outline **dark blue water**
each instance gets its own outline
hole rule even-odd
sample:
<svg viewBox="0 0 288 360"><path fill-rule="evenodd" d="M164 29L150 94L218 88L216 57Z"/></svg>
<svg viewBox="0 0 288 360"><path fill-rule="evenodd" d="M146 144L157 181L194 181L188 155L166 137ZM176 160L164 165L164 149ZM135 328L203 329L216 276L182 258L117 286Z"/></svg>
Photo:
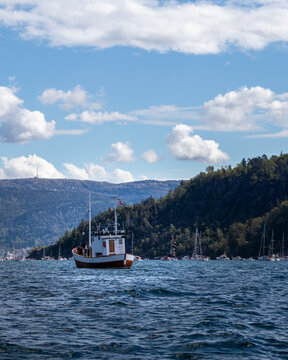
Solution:
<svg viewBox="0 0 288 360"><path fill-rule="evenodd" d="M288 359L288 262L239 262L235 261L225 262L218 261L202 262L183 261L173 262L149 261L136 263L131 270L101 270L77 269L72 261L31 261L21 262L0 262L1 291L0 296L0 359L171 359Z"/></svg>

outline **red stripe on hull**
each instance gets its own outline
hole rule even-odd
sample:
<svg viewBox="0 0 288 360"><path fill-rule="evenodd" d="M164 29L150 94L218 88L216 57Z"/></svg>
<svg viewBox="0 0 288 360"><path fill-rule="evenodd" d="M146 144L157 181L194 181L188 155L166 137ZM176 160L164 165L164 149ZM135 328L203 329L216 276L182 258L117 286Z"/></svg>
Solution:
<svg viewBox="0 0 288 360"><path fill-rule="evenodd" d="M77 268L129 268L132 266L133 262L134 261L126 260L126 265L123 260L117 261L108 262L96 263L82 262L75 259L74 258Z"/></svg>

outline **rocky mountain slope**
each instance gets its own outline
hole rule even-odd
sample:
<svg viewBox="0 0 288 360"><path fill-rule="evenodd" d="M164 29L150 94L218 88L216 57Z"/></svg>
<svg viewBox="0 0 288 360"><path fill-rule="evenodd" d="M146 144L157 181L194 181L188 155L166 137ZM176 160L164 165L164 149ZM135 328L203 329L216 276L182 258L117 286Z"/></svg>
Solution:
<svg viewBox="0 0 288 360"><path fill-rule="evenodd" d="M112 196L116 195L124 202L129 205L137 203L151 196L157 198L166 195L169 191L179 185L179 181L142 181L119 184L113 184L105 182L86 181L63 179L48 179L32 178L28 179L0 180L0 244L1 248L36 246L53 243L68 229L74 228L83 219L87 218L88 194L91 194L93 216L113 206Z"/></svg>

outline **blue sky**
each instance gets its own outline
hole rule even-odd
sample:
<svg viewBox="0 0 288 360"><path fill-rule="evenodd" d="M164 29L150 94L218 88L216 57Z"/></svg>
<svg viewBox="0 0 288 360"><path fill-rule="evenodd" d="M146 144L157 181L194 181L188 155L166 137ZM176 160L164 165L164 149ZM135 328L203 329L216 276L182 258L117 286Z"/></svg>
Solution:
<svg viewBox="0 0 288 360"><path fill-rule="evenodd" d="M193 177L209 165L219 167L238 164L243 159L265 154L269 156L287 152L288 122L288 50L288 0L230 1L213 1L89 0L76 1L60 0L0 0L0 178L19 178L36 176L50 178L72 178L114 182L122 182L146 179L185 179Z"/></svg>

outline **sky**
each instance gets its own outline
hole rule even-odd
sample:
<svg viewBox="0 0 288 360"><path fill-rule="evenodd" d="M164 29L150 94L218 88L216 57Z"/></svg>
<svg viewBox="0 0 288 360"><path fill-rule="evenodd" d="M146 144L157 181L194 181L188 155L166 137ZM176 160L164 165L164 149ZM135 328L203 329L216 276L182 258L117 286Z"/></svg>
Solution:
<svg viewBox="0 0 288 360"><path fill-rule="evenodd" d="M230 165L235 166L242 160L265 154L270 156L288 152L288 0L181 1L151 0L0 0L0 179L39 177L44 178L67 178L118 183L148 179L167 180L191 179L209 166L220 168Z"/></svg>

